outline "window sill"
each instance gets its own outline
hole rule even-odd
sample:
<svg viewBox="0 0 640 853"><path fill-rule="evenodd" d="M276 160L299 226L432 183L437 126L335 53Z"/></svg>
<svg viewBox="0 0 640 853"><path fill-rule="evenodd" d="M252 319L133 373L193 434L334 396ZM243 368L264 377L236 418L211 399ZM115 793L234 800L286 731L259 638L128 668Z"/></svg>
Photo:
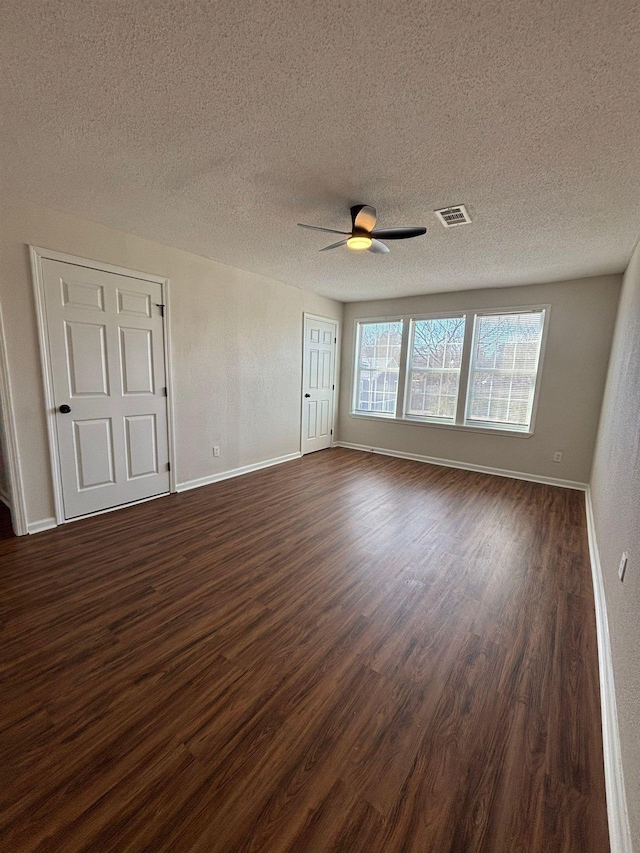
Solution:
<svg viewBox="0 0 640 853"><path fill-rule="evenodd" d="M529 438L535 434L531 431L522 431L499 427L490 427L443 423L428 421L416 418L396 418L392 416L371 415L362 413L357 413L351 412L350 418L380 422L400 424L441 429L455 430L470 433L474 433L494 435L505 435L509 437L522 438Z"/></svg>

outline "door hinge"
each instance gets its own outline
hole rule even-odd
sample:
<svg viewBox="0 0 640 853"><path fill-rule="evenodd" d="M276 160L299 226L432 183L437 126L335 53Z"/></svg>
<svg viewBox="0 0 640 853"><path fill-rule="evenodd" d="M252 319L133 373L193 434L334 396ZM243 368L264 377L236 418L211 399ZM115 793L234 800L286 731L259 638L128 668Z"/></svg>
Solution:
<svg viewBox="0 0 640 853"><path fill-rule="evenodd" d="M166 386L163 389L163 394L166 398L168 395L168 390Z"/></svg>
<svg viewBox="0 0 640 853"><path fill-rule="evenodd" d="M333 429L331 429L330 432L331 435L333 435Z"/></svg>
<svg viewBox="0 0 640 853"><path fill-rule="evenodd" d="M165 313L165 305L156 303L156 307L160 308L161 316L164 317Z"/></svg>
<svg viewBox="0 0 640 853"><path fill-rule="evenodd" d="M167 464L167 471L171 472L171 464L169 461Z"/></svg>
<svg viewBox="0 0 640 853"><path fill-rule="evenodd" d="M337 343L337 337L334 337L334 343Z"/></svg>
<svg viewBox="0 0 640 853"><path fill-rule="evenodd" d="M332 390L335 390L335 384L332 385Z"/></svg>

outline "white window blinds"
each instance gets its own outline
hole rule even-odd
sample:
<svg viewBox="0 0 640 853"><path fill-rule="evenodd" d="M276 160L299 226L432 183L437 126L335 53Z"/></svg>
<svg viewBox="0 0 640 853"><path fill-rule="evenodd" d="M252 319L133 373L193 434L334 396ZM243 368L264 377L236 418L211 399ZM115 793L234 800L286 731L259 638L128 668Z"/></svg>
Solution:
<svg viewBox="0 0 640 853"><path fill-rule="evenodd" d="M395 416L398 385L403 325L402 321L375 323L359 323L358 328L355 399L353 408L357 412L368 412Z"/></svg>
<svg viewBox="0 0 640 853"><path fill-rule="evenodd" d="M449 318L435 318L412 321L409 347L407 403L406 415L418 417L454 422L455 418L464 338L465 317Z"/></svg>
<svg viewBox="0 0 640 853"><path fill-rule="evenodd" d="M541 343L544 324L544 309L523 313L508 313L484 316L476 316L469 381L466 418L467 423L503 425L513 429L525 431L530 428Z"/></svg>

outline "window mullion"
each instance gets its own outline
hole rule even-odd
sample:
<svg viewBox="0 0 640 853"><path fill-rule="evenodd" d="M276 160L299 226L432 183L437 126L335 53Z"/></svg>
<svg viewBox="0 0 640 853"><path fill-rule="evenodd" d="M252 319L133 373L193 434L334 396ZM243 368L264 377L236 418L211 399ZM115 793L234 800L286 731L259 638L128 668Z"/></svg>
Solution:
<svg viewBox="0 0 640 853"><path fill-rule="evenodd" d="M352 411L356 411L358 407L358 401L360 389L362 368L361 343L362 337L362 324L358 322L355 329L355 350L354 373L355 377L354 382L354 386L352 390Z"/></svg>
<svg viewBox="0 0 640 853"><path fill-rule="evenodd" d="M473 340L475 323L475 315L472 313L465 313L465 326L458 390L455 420L455 425L464 425L469 382Z"/></svg>
<svg viewBox="0 0 640 853"><path fill-rule="evenodd" d="M413 321L405 317L403 321L399 368L398 383L396 402L395 418L400 419L404 418L406 410L406 402L405 398L408 385L407 381L408 365L409 364L408 351L410 339L410 335L413 330Z"/></svg>

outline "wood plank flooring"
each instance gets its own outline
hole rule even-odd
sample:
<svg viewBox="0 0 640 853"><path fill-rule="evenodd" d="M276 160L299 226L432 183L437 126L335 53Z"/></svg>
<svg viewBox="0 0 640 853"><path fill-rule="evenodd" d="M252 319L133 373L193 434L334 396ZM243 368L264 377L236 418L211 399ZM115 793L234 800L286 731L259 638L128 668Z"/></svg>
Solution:
<svg viewBox="0 0 640 853"><path fill-rule="evenodd" d="M5 532L0 541L0 849L4 851L135 851L209 853L244 851L339 851L343 853L513 853L602 853L608 849L594 611L581 492L336 449L256 473L19 539Z"/></svg>

